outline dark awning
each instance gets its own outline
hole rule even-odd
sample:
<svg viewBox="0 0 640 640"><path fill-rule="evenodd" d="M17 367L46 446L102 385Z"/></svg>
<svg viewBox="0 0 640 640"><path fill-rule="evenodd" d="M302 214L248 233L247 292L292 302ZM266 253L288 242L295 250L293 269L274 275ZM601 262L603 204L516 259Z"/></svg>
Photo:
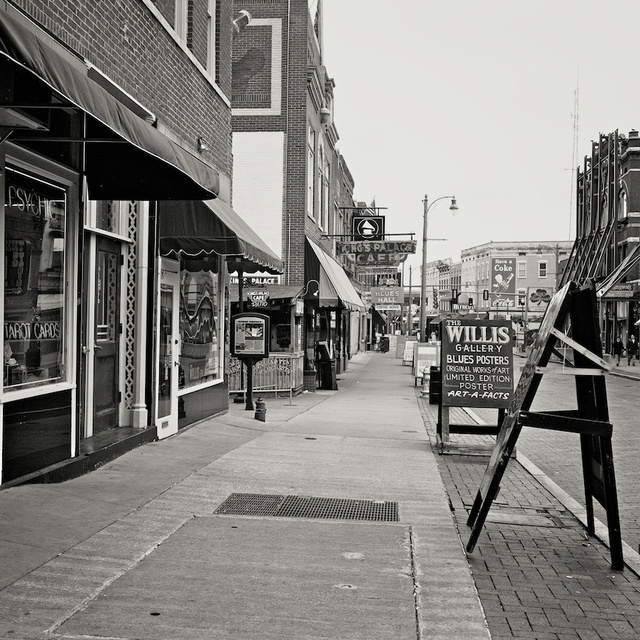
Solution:
<svg viewBox="0 0 640 640"><path fill-rule="evenodd" d="M306 242L306 253L307 275L319 282L319 305L327 307L340 307L342 303L346 308L364 310L364 304L344 270L339 263L311 241Z"/></svg>
<svg viewBox="0 0 640 640"><path fill-rule="evenodd" d="M386 314L377 310L376 308L372 306L371 309L372 320L374 324L379 325L386 325L388 319L387 318Z"/></svg>
<svg viewBox="0 0 640 640"><path fill-rule="evenodd" d="M261 271L272 273L283 273L282 262L238 214L229 205L218 199L204 201L192 200L184 201L160 202L158 206L159 220L160 254L164 256L173 256L200 257L213 254L228 256L229 270L250 273Z"/></svg>
<svg viewBox="0 0 640 640"><path fill-rule="evenodd" d="M7 75L23 76L27 81L48 87L52 92L46 101L31 104L25 100L0 101L0 120L9 122L30 113L63 107L79 109L87 116L83 136L68 136L63 142L87 142L85 168L90 198L95 199L110 199L125 200L206 199L217 196L219 189L219 176L215 170L169 139L148 123L138 117L88 76L88 66L67 52L33 24L0 8L0 85L10 86ZM13 132L11 140L50 143L53 138L45 130L25 133Z"/></svg>
<svg viewBox="0 0 640 640"><path fill-rule="evenodd" d="M275 284L262 287L255 287L251 285L244 285L244 295L248 291L252 291L264 289L269 295L269 299L271 303L276 303L276 301L285 301L290 302L301 296L303 292L303 287L296 285L290 285ZM237 285L230 287L229 298L231 303L237 303L239 300L239 294Z"/></svg>

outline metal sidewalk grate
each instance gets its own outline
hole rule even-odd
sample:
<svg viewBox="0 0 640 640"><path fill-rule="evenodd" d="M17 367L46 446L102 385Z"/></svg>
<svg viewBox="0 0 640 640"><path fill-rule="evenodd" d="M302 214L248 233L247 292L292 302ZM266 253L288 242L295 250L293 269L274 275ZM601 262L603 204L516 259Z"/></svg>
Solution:
<svg viewBox="0 0 640 640"><path fill-rule="evenodd" d="M247 515L304 518L337 519L388 522L395 522L399 521L398 502L315 497L233 493L215 510L213 514L230 515Z"/></svg>

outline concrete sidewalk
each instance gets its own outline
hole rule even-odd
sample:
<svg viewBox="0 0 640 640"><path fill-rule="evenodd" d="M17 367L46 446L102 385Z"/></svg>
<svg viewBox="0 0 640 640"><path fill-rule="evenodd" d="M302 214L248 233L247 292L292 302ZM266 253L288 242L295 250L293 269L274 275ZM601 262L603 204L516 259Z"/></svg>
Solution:
<svg viewBox="0 0 640 640"><path fill-rule="evenodd" d="M85 637L134 638L367 638L451 638L475 640L490 637L422 418L409 369L390 354L369 353L356 356L338 381L339 391L317 391L292 398L267 399L266 423L258 421L240 405L233 405L229 414L202 423L173 438L141 447L87 475L58 485L24 485L0 492L0 561L0 638ZM327 498L325 511L313 517L275 517L267 515L220 515L213 513L232 494L250 494L258 501L272 495ZM351 505L397 503L397 521L336 518L331 506L342 499Z"/></svg>
<svg viewBox="0 0 640 640"><path fill-rule="evenodd" d="M191 639L232 638L432 639L479 640L483 638L600 639L640 636L640 581L632 571L611 572L607 550L598 539L586 539L583 528L543 484L516 461L512 462L474 553L467 558L462 547L467 541L466 515L487 463L488 436L458 436L468 453L440 456L434 452L437 411L414 387L410 369L389 353L365 353L354 357L338 381L339 389L266 400L266 422L257 421L242 405L232 405L229 414L203 422L170 439L145 445L85 476L56 485L23 485L0 492L0 638L98 638ZM288 496L305 505L320 503L319 513L280 516L270 509ZM380 513L397 504L397 517L364 517L355 512L363 506ZM234 495L246 510L214 513ZM473 414L459 409L454 421L475 421Z"/></svg>

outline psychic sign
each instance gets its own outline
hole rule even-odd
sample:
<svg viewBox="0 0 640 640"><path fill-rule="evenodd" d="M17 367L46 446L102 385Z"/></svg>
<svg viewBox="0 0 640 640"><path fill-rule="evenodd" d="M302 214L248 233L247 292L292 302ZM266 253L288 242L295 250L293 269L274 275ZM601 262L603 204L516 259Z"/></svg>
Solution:
<svg viewBox="0 0 640 640"><path fill-rule="evenodd" d="M442 381L442 406L508 408L513 390L513 341L510 320L479 320L462 317L442 320L442 354L441 359Z"/></svg>

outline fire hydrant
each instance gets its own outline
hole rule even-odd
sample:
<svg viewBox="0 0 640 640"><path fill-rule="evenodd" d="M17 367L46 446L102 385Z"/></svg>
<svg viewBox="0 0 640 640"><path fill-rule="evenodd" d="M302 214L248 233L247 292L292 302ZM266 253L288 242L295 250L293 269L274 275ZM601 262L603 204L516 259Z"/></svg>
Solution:
<svg viewBox="0 0 640 640"><path fill-rule="evenodd" d="M255 405L255 413L254 418L261 421L266 422L266 409L265 402L261 398L257 398Z"/></svg>

